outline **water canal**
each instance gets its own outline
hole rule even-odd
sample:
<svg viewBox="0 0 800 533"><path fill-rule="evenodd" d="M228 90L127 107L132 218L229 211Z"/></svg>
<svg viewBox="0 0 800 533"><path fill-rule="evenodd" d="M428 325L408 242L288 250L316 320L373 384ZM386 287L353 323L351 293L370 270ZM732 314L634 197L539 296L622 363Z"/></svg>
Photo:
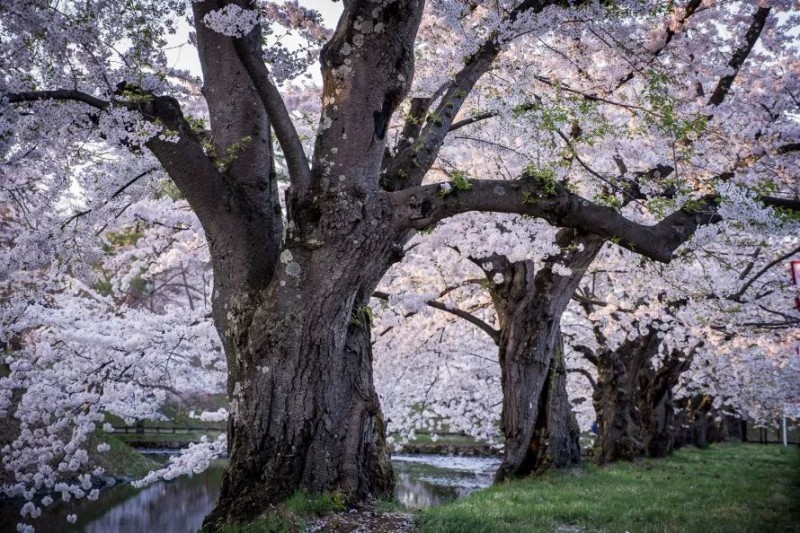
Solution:
<svg viewBox="0 0 800 533"><path fill-rule="evenodd" d="M204 517L213 507L219 490L224 462L220 461L201 474L181 477L169 482L160 482L141 489L136 489L128 484L121 484L102 491L100 499L94 502L86 500L51 505L41 517L33 523L38 532L125 533L157 532L162 533L194 533L199 530ZM461 457L430 455L394 455L393 461L396 477L395 497L406 507L417 509L438 505L466 495L491 484L493 474L499 464L499 459L491 457ZM0 531L16 531L19 505L2 502L0 506ZM73 513L78 515L78 521L73 525L66 522L66 516ZM152 455L165 461L167 455Z"/></svg>

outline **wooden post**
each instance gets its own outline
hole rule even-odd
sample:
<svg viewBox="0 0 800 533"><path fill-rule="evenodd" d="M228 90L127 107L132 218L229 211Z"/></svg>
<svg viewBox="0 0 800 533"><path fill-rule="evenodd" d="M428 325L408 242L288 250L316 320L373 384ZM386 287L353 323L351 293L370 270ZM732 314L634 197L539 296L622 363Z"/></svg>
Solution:
<svg viewBox="0 0 800 533"><path fill-rule="evenodd" d="M783 415L782 420L782 438L783 446L786 447L788 446L788 442L787 421L787 417Z"/></svg>

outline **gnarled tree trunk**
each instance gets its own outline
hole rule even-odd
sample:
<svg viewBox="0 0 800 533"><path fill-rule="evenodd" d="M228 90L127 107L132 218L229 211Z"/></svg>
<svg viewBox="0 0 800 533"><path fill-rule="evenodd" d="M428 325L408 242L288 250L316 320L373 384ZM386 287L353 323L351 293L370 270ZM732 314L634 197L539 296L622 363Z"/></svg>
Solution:
<svg viewBox="0 0 800 533"><path fill-rule="evenodd" d="M563 340L559 340L559 347L551 359L546 384L539 399L539 411L541 415L537 417L537 423L527 459L532 463L532 470L537 471L552 467L561 468L579 463L581 459L580 438L580 429L569 402L566 385L566 371L564 360Z"/></svg>
<svg viewBox="0 0 800 533"><path fill-rule="evenodd" d="M646 335L624 341L615 351L603 351L593 360L597 366L598 376L594 397L599 429L595 447L598 464L604 464L619 460L631 460L641 455L652 457L665 457L674 449L676 436L679 425L676 419L673 391L684 371L691 365L692 355L673 351L664 356L657 368L654 360L661 344L657 328L650 327Z"/></svg>
<svg viewBox="0 0 800 533"><path fill-rule="evenodd" d="M385 437L384 422L373 383L368 299L396 256L394 243L408 234L409 224L399 218L390 197L377 186L384 153L386 128L392 113L408 91L413 73L413 43L423 8L418 0L403 0L386 7L358 1L347 4L338 30L324 48L321 58L324 79L323 116L316 142L313 165L309 165L262 60L259 29L236 41L198 24L198 42L205 78L205 92L220 153L246 136L254 138L248 150L235 159L218 179L225 196L214 203L205 198L194 200L209 241L215 278L214 315L228 361L228 393L231 401L228 434L228 460L218 504L205 521L206 530L216 531L227 524L247 522L299 489L314 495L334 491L350 502L392 495L393 479ZM293 184L287 194L288 229L283 237L269 136L271 126L282 145ZM386 39L378 32L363 35L363 48L351 52L359 20L371 20L377 16L393 39ZM193 4L196 21L226 3L217 0Z"/></svg>
<svg viewBox="0 0 800 533"><path fill-rule="evenodd" d="M284 250L272 281L261 293L227 301L228 328L224 333L229 350L231 413L228 430L230 460L223 481L219 504L206 521L211 526L251 519L263 511L268 504L290 496L300 488L314 494L335 490L351 501L391 495L393 480L385 438L385 427L373 383L369 315L366 308L370 295L387 268L393 252L391 234L372 231L375 226L387 224L379 201L360 210L353 199L337 194L339 200L324 209L312 235L295 234ZM330 272L329 265L339 265L335 273ZM314 237L321 242L338 244L315 244Z"/></svg>
<svg viewBox="0 0 800 533"><path fill-rule="evenodd" d="M556 446L551 442L543 449L545 433L557 438L564 434L566 440L574 428L564 417L570 412L564 389L562 395L563 362L552 369L551 362L555 354L564 353L560 330L560 319L583 274L603 245L604 239L563 229L556 240L564 252L546 260L536 272L532 261L511 263L504 257L495 257L477 261L491 277L499 273L504 280L493 288L492 295L500 322L499 352L503 394L503 405L501 427L505 437L504 459L495 476L495 482L508 478L525 476L544 463L543 453L559 455L558 461L568 461L574 450L571 443L563 442ZM557 262L573 270L570 275L562 276L553 272L552 268ZM541 396L552 370L552 376L547 394Z"/></svg>
<svg viewBox="0 0 800 533"><path fill-rule="evenodd" d="M235 24L215 32L205 18L216 10L257 7L252 0L207 0L191 3L211 132L198 131L196 121L186 119L176 98L140 90L142 98L99 98L76 88L3 94L3 101L14 104L46 100L75 100L93 109L92 120L103 110L124 110L165 128L144 143L186 198L205 230L214 270L213 316L227 357L231 406L228 431L229 461L218 506L207 519L209 529L248 520L297 489L313 492L338 491L351 500L388 494L392 484L380 410L372 381L368 317L363 307L394 256L394 247L412 229L424 229L449 216L474 210L524 214L595 235L598 244L607 239L659 261L667 261L696 228L717 218L710 200L672 213L656 225L645 226L626 219L619 211L571 193L565 182L544 180L529 168L516 180L477 180L466 187L422 185L471 90L508 43L502 32L493 32L472 51L436 98L418 100L394 150L387 149L387 132L393 113L406 96L412 82L416 34L424 8L424 0L346 0L340 21L320 57L323 79L322 109L313 158L309 158L265 63L261 27L257 22L246 35L226 36ZM534 277L532 264L515 264L501 288L506 308L499 311L504 325L500 346L504 393L503 428L507 436L506 455L497 478L526 473L540 408L539 401L559 339L559 319L576 286L600 246L577 247L568 230L558 236L564 252L546 263ZM747 48L734 54L731 73L721 80L709 103L720 104L764 25L769 8L761 8L747 37ZM287 196L285 236L271 141L273 132L280 143L291 183ZM544 0L520 2L508 12L504 22L512 26L518 16L565 3ZM559 260L575 273L563 277L550 269ZM553 399L554 412L564 406Z"/></svg>
<svg viewBox="0 0 800 533"><path fill-rule="evenodd" d="M675 416L672 387L652 392L646 388L639 405L641 425L642 442L645 454L649 457L665 457L671 453L674 447L675 429Z"/></svg>
<svg viewBox="0 0 800 533"><path fill-rule="evenodd" d="M640 414L638 408L640 375L653 356L657 353L660 342L656 331L651 329L647 335L623 342L615 351L603 351L596 357L597 369L597 381L593 397L598 424L598 432L595 444L597 462L602 465L619 460L630 460L644 453L644 445L642 439Z"/></svg>
<svg viewBox="0 0 800 533"><path fill-rule="evenodd" d="M639 397L638 408L641 424L641 431L644 453L649 457L665 457L673 451L677 428L673 395L673 390L678 384L681 374L691 366L692 354L685 355L673 350L666 356L656 371L651 360L640 373L639 382Z"/></svg>

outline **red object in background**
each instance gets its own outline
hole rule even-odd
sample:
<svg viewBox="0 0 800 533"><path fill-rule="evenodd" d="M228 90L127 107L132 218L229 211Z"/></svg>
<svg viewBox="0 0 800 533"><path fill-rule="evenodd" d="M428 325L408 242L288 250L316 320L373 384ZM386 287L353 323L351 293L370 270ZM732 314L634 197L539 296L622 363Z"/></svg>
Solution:
<svg viewBox="0 0 800 533"><path fill-rule="evenodd" d="M791 266L792 282L796 287L800 282L800 260L791 260ZM797 309L800 310L800 296L796 296L795 301Z"/></svg>

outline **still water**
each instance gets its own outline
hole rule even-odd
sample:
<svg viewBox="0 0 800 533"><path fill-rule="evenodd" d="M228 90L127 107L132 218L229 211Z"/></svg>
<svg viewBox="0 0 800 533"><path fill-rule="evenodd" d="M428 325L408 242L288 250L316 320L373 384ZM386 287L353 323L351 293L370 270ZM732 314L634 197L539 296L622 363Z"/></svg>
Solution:
<svg viewBox="0 0 800 533"><path fill-rule="evenodd" d="M100 499L94 502L83 500L59 507L55 504L33 524L39 533L83 532L88 533L193 533L199 530L204 517L213 507L219 490L224 463L220 461L199 475L181 477L170 482L159 482L143 489L135 489L129 485L121 485L102 491ZM453 457L429 455L393 455L393 462L396 478L395 497L409 508L423 508L438 505L490 485L495 470L500 463L499 459L479 457ZM15 525L19 520L18 511L0 503L0 533L17 531ZM72 512L78 515L78 522L73 525L66 522L65 517Z"/></svg>

